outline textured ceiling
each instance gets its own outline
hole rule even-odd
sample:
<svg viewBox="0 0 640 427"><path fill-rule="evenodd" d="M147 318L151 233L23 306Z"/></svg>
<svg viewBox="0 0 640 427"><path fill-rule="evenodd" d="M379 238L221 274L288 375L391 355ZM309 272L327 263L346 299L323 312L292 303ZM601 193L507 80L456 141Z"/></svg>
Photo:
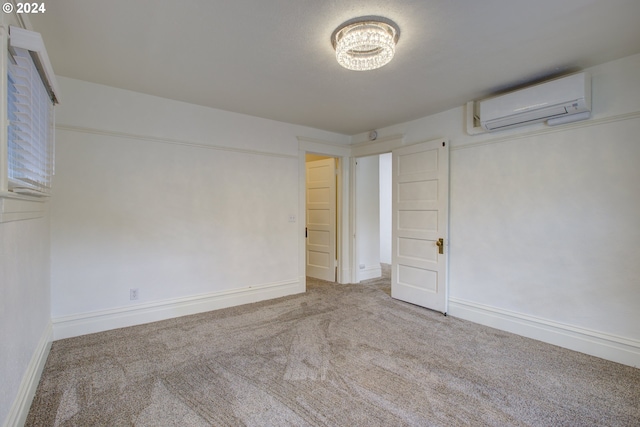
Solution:
<svg viewBox="0 0 640 427"><path fill-rule="evenodd" d="M193 0L179 1L139 0L58 0L47 2L45 14L29 16L35 30L42 33L56 74L192 103L351 135L437 113L512 86L573 71L640 52L640 1L636 0L386 0ZM331 32L342 22L362 15L382 15L395 21L401 30L396 56L388 66L369 72L348 71L337 64L330 41Z"/></svg>

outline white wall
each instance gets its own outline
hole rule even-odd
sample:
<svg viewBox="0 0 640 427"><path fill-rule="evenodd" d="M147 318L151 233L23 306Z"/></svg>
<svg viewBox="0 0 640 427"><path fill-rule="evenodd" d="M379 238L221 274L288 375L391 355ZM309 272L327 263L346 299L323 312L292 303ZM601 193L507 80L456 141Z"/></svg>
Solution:
<svg viewBox="0 0 640 427"><path fill-rule="evenodd" d="M358 158L355 172L356 188L356 219L355 223L357 264L356 278L357 282L381 276L380 255L380 229L379 200L379 162L378 155Z"/></svg>
<svg viewBox="0 0 640 427"><path fill-rule="evenodd" d="M50 301L50 267L49 220L47 205L45 201L42 217L4 222L0 223L0 425L19 425L24 422L52 341ZM1 33L0 39L3 44L1 49L0 69L5 70L6 52L6 30L8 25L19 25L15 15L2 13L0 17ZM6 98L0 104L0 114L5 114ZM0 200L3 205L10 202L23 203L14 199ZM1 215L3 222L13 215ZM5 98L5 86L0 92ZM1 138L6 138L6 130Z"/></svg>
<svg viewBox="0 0 640 427"><path fill-rule="evenodd" d="M304 291L303 271L299 271L299 224L289 222L289 216L298 212L298 135L339 143L346 143L347 137L326 132L168 100L60 77L64 99L57 113L57 162L52 205L52 312L56 338L90 332ZM130 288L139 288L139 300L129 301Z"/></svg>
<svg viewBox="0 0 640 427"><path fill-rule="evenodd" d="M553 128L540 124L496 133L471 136L464 132L464 111L462 107L431 116L379 130L380 138L404 133L404 145L444 137L450 139L450 314L633 365L640 364L640 212L640 54L592 68L593 112L591 120ZM366 141L366 134L354 136L354 142Z"/></svg>
<svg viewBox="0 0 640 427"><path fill-rule="evenodd" d="M0 389L0 421L20 417L19 405L31 403L27 388L37 385L38 358L46 356L51 340L50 317L49 242L49 223L48 216L36 219L0 223L0 286L2 293L0 300L0 375L2 385Z"/></svg>
<svg viewBox="0 0 640 427"><path fill-rule="evenodd" d="M386 153L379 155L379 185L380 191L379 195L380 217L380 263L391 264L392 260L392 153Z"/></svg>

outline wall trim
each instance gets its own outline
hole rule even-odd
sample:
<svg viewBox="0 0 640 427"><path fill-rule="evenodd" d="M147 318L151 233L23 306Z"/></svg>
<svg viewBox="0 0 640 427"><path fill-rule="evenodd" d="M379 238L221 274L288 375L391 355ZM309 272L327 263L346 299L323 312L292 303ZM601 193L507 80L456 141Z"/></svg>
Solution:
<svg viewBox="0 0 640 427"><path fill-rule="evenodd" d="M634 367L640 367L640 341L561 323L533 316L481 304L456 298L449 297L449 315L484 325L569 349Z"/></svg>
<svg viewBox="0 0 640 427"><path fill-rule="evenodd" d="M389 135L372 140L367 140L363 141L355 142L350 145L353 147L359 147L377 145L383 144L392 141L399 140L403 140L404 134L401 133Z"/></svg>
<svg viewBox="0 0 640 427"><path fill-rule="evenodd" d="M28 365L20 385L15 399L10 409L4 424L5 427L16 427L23 426L26 420L42 374L48 356L50 351L53 338L53 330L52 323L49 321L43 333Z"/></svg>
<svg viewBox="0 0 640 427"><path fill-rule="evenodd" d="M579 128L595 126L621 121L636 119L640 118L640 111L621 114L600 118L585 120L572 123L560 126L551 127L547 127L540 129L526 132L495 137L487 140L465 143L459 145L451 146L449 150L453 151L478 147L517 140L542 135L562 132Z"/></svg>
<svg viewBox="0 0 640 427"><path fill-rule="evenodd" d="M402 147L404 143L404 134L399 134L395 135L392 135L378 139L374 141L365 141L352 144L352 157L356 158L382 154L390 152L397 148Z"/></svg>
<svg viewBox="0 0 640 427"><path fill-rule="evenodd" d="M81 133L85 133L126 139L130 139L183 146L197 148L257 155L293 159L297 159L297 155L283 154L265 151L238 148L207 144L170 138L165 138L147 135L136 134L91 128L60 124L56 124L56 130L60 130Z"/></svg>
<svg viewBox="0 0 640 427"><path fill-rule="evenodd" d="M54 340L64 339L87 334L143 324L225 308L272 299L305 292L305 282L298 279L287 281L260 285L187 297L171 299L136 305L54 318L52 319Z"/></svg>
<svg viewBox="0 0 640 427"><path fill-rule="evenodd" d="M300 152L311 153L335 157L349 157L351 154L351 146L347 144L342 144L333 142L325 141L318 139L300 136L297 136L298 144L298 149Z"/></svg>
<svg viewBox="0 0 640 427"><path fill-rule="evenodd" d="M6 222L39 218L44 216L45 208L44 203L47 199L19 195L9 192L0 192L0 223Z"/></svg>

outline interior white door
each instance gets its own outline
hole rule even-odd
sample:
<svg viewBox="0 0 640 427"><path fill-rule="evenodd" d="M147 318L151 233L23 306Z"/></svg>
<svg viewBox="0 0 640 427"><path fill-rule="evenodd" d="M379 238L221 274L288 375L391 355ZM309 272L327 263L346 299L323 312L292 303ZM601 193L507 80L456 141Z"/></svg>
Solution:
<svg viewBox="0 0 640 427"><path fill-rule="evenodd" d="M392 297L444 313L447 311L447 282L448 200L449 189L448 178L449 152L448 141L436 140L400 148L393 151L392 180L393 189L392 214Z"/></svg>
<svg viewBox="0 0 640 427"><path fill-rule="evenodd" d="M323 159L306 163L306 227L307 231L306 246L306 276L334 282L336 278L336 167L334 158Z"/></svg>

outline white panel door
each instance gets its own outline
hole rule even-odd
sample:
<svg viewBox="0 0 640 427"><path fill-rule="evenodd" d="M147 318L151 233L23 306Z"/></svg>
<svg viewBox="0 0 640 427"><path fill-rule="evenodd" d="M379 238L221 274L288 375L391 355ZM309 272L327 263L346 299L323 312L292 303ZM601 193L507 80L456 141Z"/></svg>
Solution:
<svg viewBox="0 0 640 427"><path fill-rule="evenodd" d="M335 158L331 158L306 163L306 225L307 229L306 248L306 276L334 282L336 277L336 171Z"/></svg>
<svg viewBox="0 0 640 427"><path fill-rule="evenodd" d="M393 151L392 181L393 185L392 218L392 297L444 313L447 311L447 273L448 205L448 152L448 142L437 140L400 148Z"/></svg>

